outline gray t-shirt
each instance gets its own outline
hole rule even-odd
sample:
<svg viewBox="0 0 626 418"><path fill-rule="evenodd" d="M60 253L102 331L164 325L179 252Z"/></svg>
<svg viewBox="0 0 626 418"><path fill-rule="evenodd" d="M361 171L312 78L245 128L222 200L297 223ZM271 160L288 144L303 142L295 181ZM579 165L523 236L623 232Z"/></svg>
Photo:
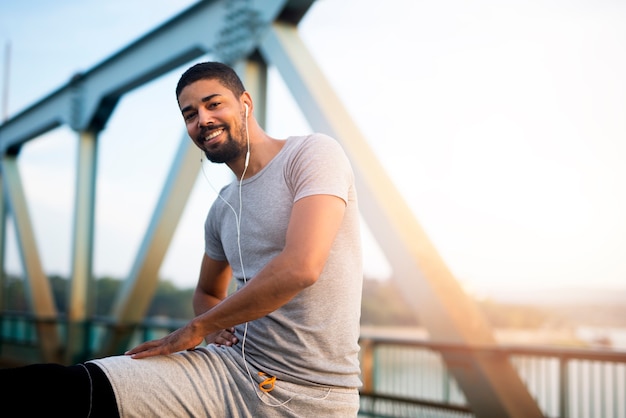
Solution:
<svg viewBox="0 0 626 418"><path fill-rule="evenodd" d="M346 212L323 272L315 284L301 292L284 306L262 318L249 322L245 340L245 360L256 367L283 380L301 384L359 387L361 383L359 377L358 345L362 284L362 261L357 200L352 169L344 152L336 140L321 134L288 138L282 149L263 170L240 184L235 181L223 188L220 194L232 207L218 197L210 210L205 224L207 256L217 260L228 260L239 288L244 285L244 273L247 280L251 280L267 263L282 251L292 207L297 200L310 195L325 194L337 196L346 202ZM243 324L235 328L240 341L234 348L241 351L244 329ZM242 197L239 244L236 219L240 211L239 197L241 192ZM243 262L244 272L241 267L239 246Z"/></svg>

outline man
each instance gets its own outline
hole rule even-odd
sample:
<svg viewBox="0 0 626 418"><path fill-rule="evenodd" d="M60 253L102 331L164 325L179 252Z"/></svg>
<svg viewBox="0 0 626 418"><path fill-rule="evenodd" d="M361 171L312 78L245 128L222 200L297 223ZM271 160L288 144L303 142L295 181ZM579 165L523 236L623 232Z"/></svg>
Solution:
<svg viewBox="0 0 626 418"><path fill-rule="evenodd" d="M211 162L225 163L237 178L221 190L205 221L205 249L193 301L196 317L180 329L159 340L145 342L121 355L100 359L67 368L90 379L89 406L94 417L94 401L99 405L115 403L120 417L168 416L218 417L241 416L267 417L356 416L359 406L358 342L362 275L359 220L353 174L347 158L336 141L320 134L277 140L267 135L254 119L254 103L234 71L222 63L208 62L194 65L181 76L175 93L190 137ZM231 278L237 281L237 292L226 295ZM97 393L102 385L110 400Z"/></svg>

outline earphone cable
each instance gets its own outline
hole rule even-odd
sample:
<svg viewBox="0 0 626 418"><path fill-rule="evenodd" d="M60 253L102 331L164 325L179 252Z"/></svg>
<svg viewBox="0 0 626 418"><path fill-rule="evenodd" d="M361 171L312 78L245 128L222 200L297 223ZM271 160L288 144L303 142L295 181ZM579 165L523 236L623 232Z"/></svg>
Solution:
<svg viewBox="0 0 626 418"><path fill-rule="evenodd" d="M244 178L248 168L250 156L250 141L248 127L248 121L246 116L245 122L247 145L247 151L244 165L244 169L238 183L239 203L239 215L234 208L216 189L210 181L205 171L202 156L201 157L201 166L203 174L210 186L220 199L228 206L235 216L237 237L237 243L243 283L247 284L247 278L244 267L241 243L241 224L243 204L242 187ZM310 399L319 400L327 399L333 388L329 388L325 395L321 397L314 397L303 395L294 395L282 402L277 404L269 403L263 398L257 389L257 385L253 378L246 359L246 353L245 348L249 321L245 321L241 348L242 356L242 360L244 364L254 391L258 398L266 405L270 407L284 407L290 409L285 405L297 396L304 396ZM267 397L270 394L266 393Z"/></svg>

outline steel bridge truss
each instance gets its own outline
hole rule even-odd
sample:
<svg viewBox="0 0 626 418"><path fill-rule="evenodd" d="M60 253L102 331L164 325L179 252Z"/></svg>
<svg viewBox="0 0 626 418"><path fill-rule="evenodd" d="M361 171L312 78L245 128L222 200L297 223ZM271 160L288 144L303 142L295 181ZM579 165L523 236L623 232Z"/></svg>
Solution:
<svg viewBox="0 0 626 418"><path fill-rule="evenodd" d="M405 295L434 342L478 346L495 345L492 331L475 305L464 293L379 162L298 34L297 26L315 0L206 0L196 4L84 73L73 77L68 83L0 126L0 172L3 203L0 207L0 265L4 267L6 220L10 213L15 228L31 311L37 323L38 352L29 360L42 361L72 362L81 357L85 323L91 315L87 294L93 280L92 265L97 149L98 136L123 95L207 53L235 67L257 103L256 114L261 124L265 121L266 111L268 63L276 67L313 130L332 135L342 144L352 162L356 176L362 215L383 250ZM70 126L78 136L78 158L75 188L72 263L65 332L60 336L50 282L42 267L17 161L23 144L62 125ZM134 326L143 319L158 283L158 272L199 171L195 146L183 136L133 265L116 299L111 316L116 325L105 339L102 356L125 350ZM539 409L505 355L468 350L444 354L444 361L466 396L476 416L541 416ZM5 344L1 356L24 358L25 354Z"/></svg>

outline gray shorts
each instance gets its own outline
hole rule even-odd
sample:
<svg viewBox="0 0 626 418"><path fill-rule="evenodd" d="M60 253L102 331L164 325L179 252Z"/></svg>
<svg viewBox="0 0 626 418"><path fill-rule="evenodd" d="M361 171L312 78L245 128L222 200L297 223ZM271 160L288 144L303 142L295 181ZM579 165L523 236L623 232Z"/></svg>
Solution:
<svg viewBox="0 0 626 418"><path fill-rule="evenodd" d="M276 380L273 391L266 393L258 387L266 378L258 375L259 370L243 362L239 353L231 348L209 346L165 356L159 356L136 360L126 356L116 356L93 360L105 372L114 390L121 418L132 417L219 417L356 417L359 409L359 395L357 389L333 387L307 386Z"/></svg>

